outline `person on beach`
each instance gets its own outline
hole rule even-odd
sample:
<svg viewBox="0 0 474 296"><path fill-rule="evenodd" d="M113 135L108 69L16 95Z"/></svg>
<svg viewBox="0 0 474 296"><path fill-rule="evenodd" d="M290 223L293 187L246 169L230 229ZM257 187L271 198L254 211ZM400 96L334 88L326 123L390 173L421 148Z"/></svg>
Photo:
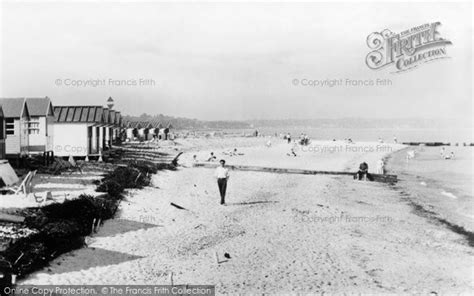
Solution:
<svg viewBox="0 0 474 296"><path fill-rule="evenodd" d="M217 159L213 152L212 153L211 151L210 156L207 161L210 162L215 161Z"/></svg>
<svg viewBox="0 0 474 296"><path fill-rule="evenodd" d="M377 163L377 174L384 174L384 168L385 164L383 159L379 159Z"/></svg>
<svg viewBox="0 0 474 296"><path fill-rule="evenodd" d="M220 166L216 168L215 172L215 176L217 179L218 186L221 198L221 202L220 203L221 205L225 205L225 196L226 192L227 182L229 178L229 172L227 168L225 166L225 160L221 159L223 160L220 160Z"/></svg>
<svg viewBox="0 0 474 296"><path fill-rule="evenodd" d="M287 135L287 141L289 145L291 142L291 135L289 132Z"/></svg>
<svg viewBox="0 0 474 296"><path fill-rule="evenodd" d="M445 156L445 159L454 159L455 157L454 152L449 153L451 154Z"/></svg>
<svg viewBox="0 0 474 296"><path fill-rule="evenodd" d="M359 171L354 175L354 179L361 180L366 180L373 181L373 177L368 172L368 165L366 162L362 162L359 167Z"/></svg>
<svg viewBox="0 0 474 296"><path fill-rule="evenodd" d="M290 156L297 157L297 155L295 151L297 148L296 139L295 142L293 146L290 150L290 153L287 153L287 156Z"/></svg>
<svg viewBox="0 0 474 296"><path fill-rule="evenodd" d="M409 150L411 151L407 151L406 158L407 163L410 159L414 159L416 155L416 154L415 150Z"/></svg>
<svg viewBox="0 0 474 296"><path fill-rule="evenodd" d="M444 158L445 156L445 147L442 147L440 150L440 154L441 158Z"/></svg>

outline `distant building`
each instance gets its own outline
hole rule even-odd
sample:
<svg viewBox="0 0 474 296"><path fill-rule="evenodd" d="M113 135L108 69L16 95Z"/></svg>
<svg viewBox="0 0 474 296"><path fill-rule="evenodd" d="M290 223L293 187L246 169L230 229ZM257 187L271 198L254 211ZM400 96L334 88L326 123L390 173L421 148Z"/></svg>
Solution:
<svg viewBox="0 0 474 296"><path fill-rule="evenodd" d="M28 155L29 138L28 131L29 113L25 98L5 98L0 100L0 105L2 108L5 121L5 158L16 158Z"/></svg>
<svg viewBox="0 0 474 296"><path fill-rule="evenodd" d="M54 129L53 130L54 118L54 110L51 101L48 97L43 98L27 98L26 101L27 108L29 112L28 131L28 140L29 148L28 146L29 153L41 153L47 151L53 151Z"/></svg>
<svg viewBox="0 0 474 296"><path fill-rule="evenodd" d="M5 120L2 108L0 107L0 159L5 159Z"/></svg>

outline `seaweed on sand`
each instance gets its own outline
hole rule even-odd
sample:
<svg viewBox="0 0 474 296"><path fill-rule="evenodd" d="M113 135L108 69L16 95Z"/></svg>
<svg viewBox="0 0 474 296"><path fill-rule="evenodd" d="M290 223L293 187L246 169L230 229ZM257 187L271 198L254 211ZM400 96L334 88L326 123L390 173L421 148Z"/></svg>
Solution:
<svg viewBox="0 0 474 296"><path fill-rule="evenodd" d="M31 208L26 210L27 217L24 222L24 226L29 228L39 230L35 234L12 241L8 247L4 251L0 253L0 258L12 263L13 272L20 277L46 266L49 261L63 253L84 246L85 237L91 233L94 219L99 219L104 220L112 218L117 211L120 198L106 194L98 197L94 197L89 195L82 195L75 199L49 205L42 208Z"/></svg>

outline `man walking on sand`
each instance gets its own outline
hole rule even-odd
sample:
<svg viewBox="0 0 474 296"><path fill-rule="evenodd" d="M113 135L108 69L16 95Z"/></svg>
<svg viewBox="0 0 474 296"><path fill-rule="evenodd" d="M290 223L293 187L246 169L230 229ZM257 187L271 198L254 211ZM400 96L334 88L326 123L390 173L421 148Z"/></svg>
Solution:
<svg viewBox="0 0 474 296"><path fill-rule="evenodd" d="M221 198L221 205L225 205L225 196L226 192L227 182L229 178L229 172L227 168L225 166L225 160L221 159L223 160L220 160L220 166L216 168L215 172L215 176L217 179L218 186Z"/></svg>

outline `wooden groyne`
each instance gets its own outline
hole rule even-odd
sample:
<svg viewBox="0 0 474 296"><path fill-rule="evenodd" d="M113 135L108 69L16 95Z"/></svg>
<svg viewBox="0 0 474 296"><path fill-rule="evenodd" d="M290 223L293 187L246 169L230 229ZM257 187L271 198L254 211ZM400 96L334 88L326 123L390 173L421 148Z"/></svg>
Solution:
<svg viewBox="0 0 474 296"><path fill-rule="evenodd" d="M474 146L474 143L452 143L434 142L404 142L401 144L412 146L419 146L421 145L430 147L445 146Z"/></svg>
<svg viewBox="0 0 474 296"><path fill-rule="evenodd" d="M250 171L264 172L284 174L292 174L315 175L342 175L354 177L355 172L340 171L330 171L312 170L298 169L280 168L264 167L256 166L234 165L226 165L226 167L233 170ZM376 174L371 174L376 182L395 184L398 180L396 175ZM217 168L217 164L213 163L195 163L193 167Z"/></svg>

